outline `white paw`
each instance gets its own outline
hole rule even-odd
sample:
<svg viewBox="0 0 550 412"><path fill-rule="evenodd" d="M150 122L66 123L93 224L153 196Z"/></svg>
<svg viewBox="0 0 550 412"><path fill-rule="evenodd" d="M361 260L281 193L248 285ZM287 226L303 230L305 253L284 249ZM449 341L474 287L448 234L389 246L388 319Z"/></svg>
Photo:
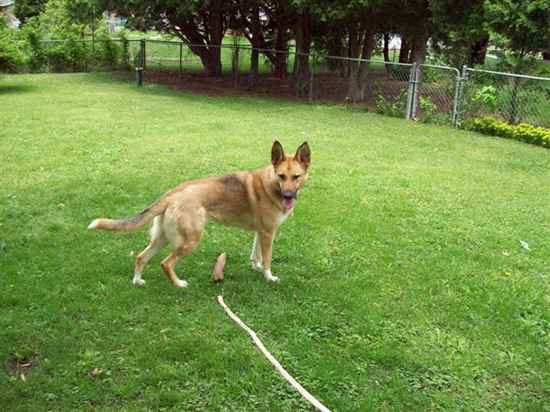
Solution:
<svg viewBox="0 0 550 412"><path fill-rule="evenodd" d="M258 271L263 272L263 267L261 263L253 260L251 262L252 269Z"/></svg>
<svg viewBox="0 0 550 412"><path fill-rule="evenodd" d="M272 275L271 270L268 270L264 272L264 276L267 281L270 282L279 283L280 281L281 280L277 277Z"/></svg>
<svg viewBox="0 0 550 412"><path fill-rule="evenodd" d="M175 286L179 288L186 288L188 285L187 281L178 279L178 280L175 281Z"/></svg>
<svg viewBox="0 0 550 412"><path fill-rule="evenodd" d="M278 283L280 282L280 278L275 276L269 276L271 277L266 277L266 280L270 282L277 283Z"/></svg>
<svg viewBox="0 0 550 412"><path fill-rule="evenodd" d="M138 286L144 286L146 282L142 278L138 278L134 277L132 281L133 285Z"/></svg>

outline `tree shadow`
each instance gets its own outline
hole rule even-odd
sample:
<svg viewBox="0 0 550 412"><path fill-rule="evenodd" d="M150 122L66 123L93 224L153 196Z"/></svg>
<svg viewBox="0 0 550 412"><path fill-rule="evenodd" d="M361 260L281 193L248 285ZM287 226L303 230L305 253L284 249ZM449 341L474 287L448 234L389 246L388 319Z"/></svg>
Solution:
<svg viewBox="0 0 550 412"><path fill-rule="evenodd" d="M11 93L26 93L35 91L38 88L34 85L19 84L13 85L4 85L0 83L0 95Z"/></svg>

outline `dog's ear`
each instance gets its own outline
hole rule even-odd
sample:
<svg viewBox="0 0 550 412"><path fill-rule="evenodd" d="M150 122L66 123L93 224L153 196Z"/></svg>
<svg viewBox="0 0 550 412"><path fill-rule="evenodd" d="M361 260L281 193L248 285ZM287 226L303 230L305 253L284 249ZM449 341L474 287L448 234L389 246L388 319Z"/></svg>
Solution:
<svg viewBox="0 0 550 412"><path fill-rule="evenodd" d="M277 141L276 140L273 144L271 152L271 156L272 164L275 166L279 165L281 162L285 160L285 156L283 148L281 144Z"/></svg>
<svg viewBox="0 0 550 412"><path fill-rule="evenodd" d="M307 169L311 161L311 154L309 146L307 142L303 142L298 148L296 152L295 157L298 161L304 165L306 169Z"/></svg>

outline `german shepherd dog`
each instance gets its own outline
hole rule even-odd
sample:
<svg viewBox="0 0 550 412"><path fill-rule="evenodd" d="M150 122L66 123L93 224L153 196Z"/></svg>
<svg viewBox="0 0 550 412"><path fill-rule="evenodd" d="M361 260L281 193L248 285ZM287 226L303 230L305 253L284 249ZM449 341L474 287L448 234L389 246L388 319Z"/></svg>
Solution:
<svg viewBox="0 0 550 412"><path fill-rule="evenodd" d="M271 152L271 165L254 171L235 173L220 177L211 177L185 182L164 194L160 199L132 218L124 220L115 220L103 218L93 220L87 228L92 229L123 231L137 230L153 220L150 243L137 257L134 271L133 284L140 287L146 283L142 278L142 271L150 259L167 243L171 243L173 250L161 263L161 267L170 281L178 288L185 288L188 282L179 278L174 270L177 260L191 252L199 244L207 219L211 218L225 225L235 226L256 232L250 258L253 269L263 272L265 280L278 283L280 279L271 273L272 245L275 234L279 226L292 213L299 191L308 179L308 170L311 160L310 149L306 141L299 146L294 156L286 156L280 142L274 141Z"/></svg>

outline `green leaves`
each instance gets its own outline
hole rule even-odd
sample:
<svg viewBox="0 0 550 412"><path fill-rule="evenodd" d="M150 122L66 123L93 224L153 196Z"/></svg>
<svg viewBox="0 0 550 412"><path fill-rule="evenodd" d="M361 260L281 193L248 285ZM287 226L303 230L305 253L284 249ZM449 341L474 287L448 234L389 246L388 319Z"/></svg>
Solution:
<svg viewBox="0 0 550 412"><path fill-rule="evenodd" d="M550 41L550 7L546 0L517 1L515 0L486 0L484 4L484 10L488 26L494 31L504 36L508 47L514 50L521 56L531 53L535 53L547 49Z"/></svg>
<svg viewBox="0 0 550 412"><path fill-rule="evenodd" d="M542 127L538 127L527 124L511 125L505 123L489 117L485 117L466 122L465 128L489 135L498 136L521 141L532 144L541 146L546 148L550 148L550 130Z"/></svg>

